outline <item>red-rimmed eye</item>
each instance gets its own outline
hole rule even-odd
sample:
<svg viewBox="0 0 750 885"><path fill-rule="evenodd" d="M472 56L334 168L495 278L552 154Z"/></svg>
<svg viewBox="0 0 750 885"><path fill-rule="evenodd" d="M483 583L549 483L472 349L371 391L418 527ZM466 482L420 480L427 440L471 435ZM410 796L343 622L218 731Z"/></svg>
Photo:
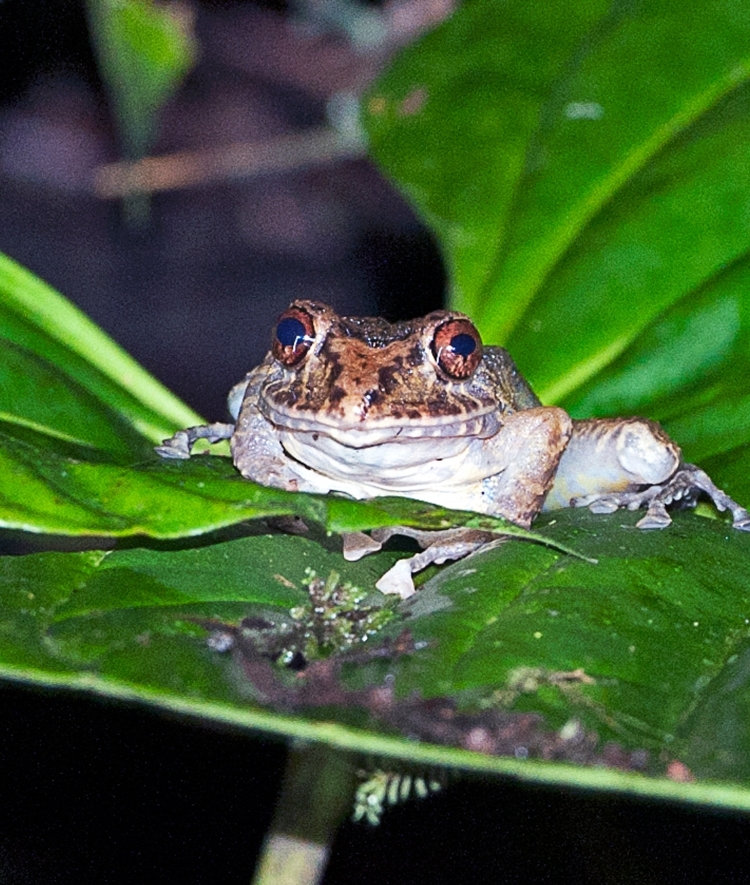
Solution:
<svg viewBox="0 0 750 885"><path fill-rule="evenodd" d="M291 307L278 318L273 340L272 351L275 358L285 366L294 366L302 360L309 350L314 340L315 331L312 317L308 312L298 307Z"/></svg>
<svg viewBox="0 0 750 885"><path fill-rule="evenodd" d="M463 379L470 377L478 366L482 358L483 349L481 339L477 330L468 319L460 318L446 321L436 328L431 345L433 354L439 366L450 378Z"/></svg>

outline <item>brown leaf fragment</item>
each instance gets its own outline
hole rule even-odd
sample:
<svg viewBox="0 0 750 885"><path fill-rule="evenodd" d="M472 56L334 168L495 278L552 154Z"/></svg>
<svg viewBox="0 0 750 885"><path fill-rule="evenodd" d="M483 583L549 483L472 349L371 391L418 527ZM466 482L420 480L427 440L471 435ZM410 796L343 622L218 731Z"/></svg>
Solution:
<svg viewBox="0 0 750 885"><path fill-rule="evenodd" d="M666 777L678 783L691 783L697 781L695 776L686 764L678 760L672 760L667 764Z"/></svg>
<svg viewBox="0 0 750 885"><path fill-rule="evenodd" d="M427 700L419 699L396 703L386 716L382 710L379 717L414 739L460 747L489 755L512 756L520 759L535 758L570 762L583 765L601 765L626 770L644 770L648 762L648 753L644 750L629 751L616 744L607 744L600 750L598 734L594 731L585 729L578 720L571 720L558 731L545 729L543 717L538 714L510 712L493 709L467 713L459 712L453 700L446 698L434 698Z"/></svg>

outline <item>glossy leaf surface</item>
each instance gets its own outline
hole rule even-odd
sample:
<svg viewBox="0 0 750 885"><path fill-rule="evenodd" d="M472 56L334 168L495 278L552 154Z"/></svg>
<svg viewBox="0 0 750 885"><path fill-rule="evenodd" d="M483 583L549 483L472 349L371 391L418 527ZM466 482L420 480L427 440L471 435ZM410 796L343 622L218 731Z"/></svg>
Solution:
<svg viewBox="0 0 750 885"><path fill-rule="evenodd" d="M361 502L284 493L245 483L224 459L157 462L148 443L194 421L91 325L26 273L7 261L0 265L0 334L7 347L0 447L0 519L7 528L71 535L129 536L130 549L0 558L0 668L10 678L85 688L283 735L322 741L343 749L744 808L750 807L747 659L750 634L750 538L719 521L679 513L671 529L646 534L634 528L637 515L566 512L540 521L540 532L598 560L596 564L539 544L516 540L439 570L404 606L369 594L397 616L359 648L339 649L295 672L271 663L289 648L288 627L306 606L307 567L325 577L336 571L367 593L397 555L389 551L346 565L333 532L400 523L438 527L467 518L404 500ZM687 452L744 503L750 502L747 271L749 12L736 0L676 7L656 0L627 4L474 0L401 58L367 100L373 151L435 226L454 277L454 303L477 318L487 341L507 344L544 399L561 401L578 415L639 411L664 421ZM256 523L232 540L196 537L251 519L293 513L314 524L307 538L269 535ZM235 651L223 655L207 646L208 632L216 624L234 637Z"/></svg>
<svg viewBox="0 0 750 885"><path fill-rule="evenodd" d="M453 276L452 302L475 317L486 340L506 345L544 402L558 402L577 416L640 412L659 419L683 443L689 461L725 452L750 441L748 266L750 239L750 112L750 12L740 0L675 5L661 0L622 4L475 0L400 57L366 101L373 152L421 210L438 235Z"/></svg>
<svg viewBox="0 0 750 885"><path fill-rule="evenodd" d="M750 556L750 539L717 523L686 514L666 533L644 533L633 528L634 516L594 517L568 512L545 530L570 537L600 560L596 565L517 540L440 571L410 602L398 604L372 593L365 604L393 608L395 617L331 678L311 667L295 677L282 666L208 648L210 626L263 623L271 635L283 635L306 602L310 568L325 578L331 570L364 587L395 560L386 552L350 565L317 540L260 534L190 549L144 549L68 554L49 553L0 559L0 666L7 677L92 689L100 693L138 699L196 715L411 760L517 774L558 782L575 782L750 808L750 735L745 714L750 693L744 673L748 654L750 594L743 576ZM478 732L469 717L456 748L440 747L406 737L426 727L414 698L440 704L453 698L468 717L500 711L511 735L519 722L526 722L514 756L556 740L557 764L467 752ZM623 757L640 759L644 774L569 766L581 749L558 738L575 731L598 736L597 752L604 752L605 741L616 741ZM381 657L368 650L400 633L408 625L415 643ZM389 685L396 689L389 704L368 705L367 687ZM671 761L698 780L682 785L662 777ZM544 715L528 727L529 710ZM338 704L320 702L336 691ZM307 702L299 689L307 681Z"/></svg>

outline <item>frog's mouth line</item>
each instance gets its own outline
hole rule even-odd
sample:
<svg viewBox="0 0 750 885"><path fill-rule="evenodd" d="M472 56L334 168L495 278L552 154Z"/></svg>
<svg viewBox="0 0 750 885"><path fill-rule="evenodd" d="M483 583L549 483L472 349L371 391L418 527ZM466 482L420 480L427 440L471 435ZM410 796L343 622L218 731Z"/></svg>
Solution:
<svg viewBox="0 0 750 885"><path fill-rule="evenodd" d="M425 415L418 418L368 417L367 421L350 420L317 414L309 417L299 413L292 414L267 402L262 404L262 411L279 433L302 434L310 437L313 443L317 441L314 437L318 434L329 438L341 445L352 448L363 448L401 441L425 440L434 442L444 439L488 438L497 434L501 424L497 411L491 408L457 416L439 416Z"/></svg>

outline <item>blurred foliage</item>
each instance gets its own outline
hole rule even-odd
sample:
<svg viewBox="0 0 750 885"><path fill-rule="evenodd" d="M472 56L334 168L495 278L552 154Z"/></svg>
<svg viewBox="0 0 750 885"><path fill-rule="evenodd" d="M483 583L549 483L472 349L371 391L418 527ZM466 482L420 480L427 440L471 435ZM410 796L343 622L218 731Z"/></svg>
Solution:
<svg viewBox="0 0 750 885"><path fill-rule="evenodd" d="M91 35L102 78L111 97L125 155L130 159L140 158L148 152L156 135L159 113L164 103L170 98L194 63L198 47L189 29L186 9L177 4L158 4L151 0L86 0Z"/></svg>

